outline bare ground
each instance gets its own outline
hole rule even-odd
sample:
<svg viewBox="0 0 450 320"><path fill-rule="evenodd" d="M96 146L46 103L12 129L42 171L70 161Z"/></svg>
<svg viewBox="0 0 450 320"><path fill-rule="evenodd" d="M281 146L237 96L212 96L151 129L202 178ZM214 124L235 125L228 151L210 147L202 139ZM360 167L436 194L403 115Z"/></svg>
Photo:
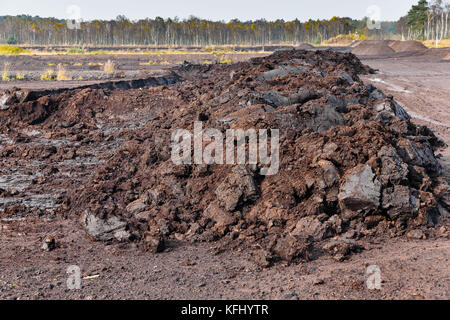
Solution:
<svg viewBox="0 0 450 320"><path fill-rule="evenodd" d="M338 262L326 256L311 262L291 265L278 264L268 269L259 269L249 258L245 252L226 252L218 255L212 244L192 244L186 243L174 245L161 254L149 254L141 251L132 244L121 244L107 245L87 240L81 228L73 228L72 221L53 217L51 222L31 217L23 221L1 221L0 236L0 298L7 299L276 299L448 299L450 295L450 239L440 236L439 229L426 240L411 240L388 237L365 243L366 250L343 262ZM449 62L443 62L437 55L362 60L366 64L381 70L380 74L368 76L365 81L371 81L387 93L392 93L398 101L406 106L416 122L430 127L450 145L450 83ZM71 265L79 265L85 278L81 290L68 290L66 286L66 268ZM368 290L365 284L367 278L366 269L370 265L377 265L381 268L382 290ZM58 246L55 251L45 252L40 249L43 237L50 234L57 239ZM448 148L442 151L442 162L449 178L450 166L450 152Z"/></svg>
<svg viewBox="0 0 450 320"><path fill-rule="evenodd" d="M405 108L413 119L415 123L428 126L444 140L447 145L450 145L450 62L443 59L450 50L450 49L437 50L433 49L423 54L410 54L400 58L395 57L389 58L378 58L362 59L363 63L369 64L372 67L380 70L378 74L362 77L365 81L373 84L385 92L393 95ZM442 150L442 156L441 161L446 168L450 167L450 147ZM446 172L447 179L450 181L450 171L447 168Z"/></svg>
<svg viewBox="0 0 450 320"><path fill-rule="evenodd" d="M71 55L62 54L58 55L51 54L45 55L0 55L0 66L3 73L5 63L8 64L8 75L11 81L0 81L0 89L8 89L14 87L33 89L67 88L114 79L126 79L141 78L157 74L164 70L187 61L198 64L227 63L243 61L253 57L264 56L271 52L263 53L252 52L240 53L228 53L218 54L198 52L194 54L180 53L116 54L105 54L93 55L89 54ZM41 80L41 76L50 70L56 76L59 63L63 66L67 74L72 80L51 81ZM114 63L114 71L104 72L104 64L109 60ZM15 80L18 74L24 76L24 80Z"/></svg>
<svg viewBox="0 0 450 320"><path fill-rule="evenodd" d="M290 265L279 264L269 269L260 269L250 262L245 254L239 252L216 255L208 244L193 245L183 244L162 254L150 255L132 246L106 245L87 241L81 230L74 231L73 227L64 222L60 223L57 231L47 223L37 220L38 228L28 231L27 223L7 224L8 228L2 235L0 295L4 299L297 299L448 299L450 293L448 268L450 247L450 241L442 239L413 241L394 239L384 239L377 243L367 243L367 250L345 262L339 263L328 257L304 264ZM84 278L81 290L68 290L66 286L66 267L74 264L80 266ZM381 290L368 290L365 284L367 277L365 273L368 265L377 265L381 268L382 285ZM40 238L49 233L57 235L61 246L50 253L39 250Z"/></svg>

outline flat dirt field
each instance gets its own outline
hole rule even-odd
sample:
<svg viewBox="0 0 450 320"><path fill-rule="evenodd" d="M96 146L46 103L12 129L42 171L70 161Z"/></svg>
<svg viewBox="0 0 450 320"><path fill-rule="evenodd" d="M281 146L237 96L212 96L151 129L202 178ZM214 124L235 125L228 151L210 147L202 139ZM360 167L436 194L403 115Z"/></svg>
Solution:
<svg viewBox="0 0 450 320"><path fill-rule="evenodd" d="M385 92L393 95L397 101L401 103L415 122L429 127L444 140L446 144L450 145L450 60L445 59L450 53L450 48L444 49L432 49L419 53L408 53L391 57L363 57L361 61L380 71L376 75L362 76L365 81L371 83ZM441 160L447 168L450 167L450 148L441 149L442 156ZM447 170L447 179L450 179L450 170Z"/></svg>
<svg viewBox="0 0 450 320"><path fill-rule="evenodd" d="M113 153L122 148L123 141L140 141L141 136L134 137L132 130L143 128L160 116L164 107L190 98L185 87L177 97L168 84L166 89L149 88L134 89L131 98L135 107L123 112L103 110L98 101L109 96L88 91L77 92L64 111L45 122L22 113L20 121L38 124L0 131L0 139L10 157L3 156L0 180L0 205L17 207L0 214L0 299L303 299L450 299L450 219L443 217L435 228L423 228L423 235L409 237L405 235L384 233L376 236L361 237L358 241L363 250L342 260L329 255L321 255L311 261L281 259L269 267L256 263L249 248L243 245L229 246L222 241L214 242L190 241L184 225L175 226L177 232L165 242L166 249L160 253L145 252L138 242L89 241L78 217L51 210L57 204L63 207L78 205L77 199L95 199L96 195L85 195L110 187L100 181L93 181L96 168L107 162L122 163ZM450 61L444 60L450 51L444 48L416 53L405 53L382 56L360 57L363 64L379 70L376 74L359 75L365 84L372 84L386 94L392 94L410 115L412 123L429 127L450 146ZM162 67L141 64L156 58L142 55L137 57L126 56L117 58L118 69L127 72L125 79L132 78L142 71L147 76L166 76L168 67L179 61L194 60L184 56L171 57L170 65ZM71 63L70 57L44 57L7 58L17 70L26 70L29 63L36 67L36 75L51 63ZM20 88L47 89L97 83L99 78L91 82L26 82L0 83L0 89ZM70 290L66 284L68 277L67 268L72 265L80 266L82 286L80 290ZM381 290L369 290L366 284L368 267L374 265L380 268ZM83 119L95 119L81 127L69 122L73 114L72 105L90 105L86 114L76 115ZM450 184L450 148L442 148L435 154L439 154L445 177ZM55 249L48 251L40 249L48 235L56 241ZM101 63L110 58L85 56L80 64ZM234 61L242 61L268 54L239 55L228 57ZM112 106L116 106L126 99L124 94L109 95ZM225 64L217 69L232 78L240 70L229 72ZM146 101L139 91L152 93L156 100ZM207 93L197 95L201 101L210 101ZM129 163L124 161L120 170L129 170ZM68 204L61 195L66 195L75 200ZM195 56L194 62L200 62L209 57ZM28 216L23 216L24 208L33 208ZM188 78L191 71L187 66L183 71ZM9 191L10 186L17 186L17 191ZM0 122L6 129L8 119ZM208 119L201 112L198 119ZM201 108L205 104L199 103L195 108ZM0 56L0 65L6 58ZM138 70L132 76L131 69Z"/></svg>
<svg viewBox="0 0 450 320"><path fill-rule="evenodd" d="M125 54L92 54L69 55L64 54L30 55L22 55L0 56L0 66L8 65L8 71L11 81L0 81L0 90L15 87L34 89L45 89L65 87L66 88L79 86L81 84L91 84L100 81L108 81L120 79L128 79L143 78L157 74L176 65L180 65L185 61L197 64L230 63L248 60L253 57L264 56L270 53L244 52L215 54L206 52L198 52L192 53L175 51L171 53ZM50 71L55 78L58 72L58 65L62 65L67 75L71 80L58 81L54 80L47 80L41 81L41 77ZM105 65L109 60L114 64L113 70L105 71ZM17 74L22 75L24 79L16 80Z"/></svg>

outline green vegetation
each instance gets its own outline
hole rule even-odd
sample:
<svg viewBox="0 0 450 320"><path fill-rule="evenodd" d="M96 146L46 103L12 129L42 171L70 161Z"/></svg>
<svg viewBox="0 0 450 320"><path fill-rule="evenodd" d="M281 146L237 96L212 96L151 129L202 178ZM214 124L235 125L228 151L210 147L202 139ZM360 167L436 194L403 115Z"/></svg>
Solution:
<svg viewBox="0 0 450 320"><path fill-rule="evenodd" d="M149 60L148 62L141 62L138 64L142 66L147 65L169 65L170 63L170 62L166 60L162 61L153 61Z"/></svg>
<svg viewBox="0 0 450 320"><path fill-rule="evenodd" d="M17 42L16 38L12 35L10 36L9 36L6 42L8 45L12 45L17 44Z"/></svg>
<svg viewBox="0 0 450 320"><path fill-rule="evenodd" d="M20 27L21 33L17 40L21 43L27 43L33 45L70 45L75 47L83 45L108 46L136 45L161 46L189 46L208 47L211 52L217 54L229 53L234 51L234 45L257 46L273 44L291 44L304 42L319 43L342 34L351 34L356 33L363 34L367 32L377 36L389 36L392 30L395 30L395 22L387 22L383 24L381 30L367 30L366 19L356 20L344 17L334 17L330 19L314 20L302 22L297 19L290 21L285 21L281 19L275 21L259 20L242 21L235 19L228 22L207 20L193 17L183 20L167 18L144 19L132 21L123 16L118 17L114 20L107 21L99 20L88 21L81 24L81 29L75 30L67 29L67 21L50 18L45 18L26 16L0 16L0 42L5 42L6 35L14 34ZM229 49L215 49L214 46L231 45ZM96 52L86 52L90 54L104 54L103 50ZM168 53L178 50L168 49Z"/></svg>
<svg viewBox="0 0 450 320"><path fill-rule="evenodd" d="M426 40L434 40L439 41L443 39L449 38L449 25L450 3L439 0L434 0L431 2L424 0L419 0L417 5L413 5L408 14L400 19L397 23L397 32L403 36L401 37L407 39Z"/></svg>
<svg viewBox="0 0 450 320"><path fill-rule="evenodd" d="M109 60L104 64L104 66L103 70L108 73L114 73L115 71L115 63L113 61Z"/></svg>
<svg viewBox="0 0 450 320"><path fill-rule="evenodd" d="M59 63L57 67L57 71L56 80L61 81L72 80L72 77L68 75L66 69L65 69L63 64Z"/></svg>
<svg viewBox="0 0 450 320"><path fill-rule="evenodd" d="M95 50L97 51L93 51L89 52L89 54L94 55L103 55L107 54L107 52L102 50Z"/></svg>
<svg viewBox="0 0 450 320"><path fill-rule="evenodd" d="M223 58L221 57L219 61L219 63L226 64L230 64L234 63L234 61L230 59Z"/></svg>
<svg viewBox="0 0 450 320"><path fill-rule="evenodd" d="M9 76L9 65L10 65L7 61L6 63L5 61L3 70L2 75L2 81L9 81L11 80Z"/></svg>
<svg viewBox="0 0 450 320"><path fill-rule="evenodd" d="M414 32L422 35L423 39L425 36L425 31L427 19L428 8L428 4L426 0L420 0L418 5L413 5L406 18L406 23L411 29Z"/></svg>
<svg viewBox="0 0 450 320"><path fill-rule="evenodd" d="M244 21L236 19L227 22L202 19L192 16L185 20L158 17L151 19L131 20L122 15L113 20L96 20L83 22L80 29L74 30L68 28L66 20L51 18L34 17L25 15L15 16L0 16L0 43L26 43L32 45L69 45L74 47L67 50L68 54L105 54L111 51L107 48L113 46L137 45L154 46L157 51L159 46L170 46L168 51L160 54L178 52L172 48L183 46L207 47L201 52L210 52L218 55L233 52L236 45L253 46L267 46L271 44L296 44L304 42L319 44L342 35L354 35L358 38L369 39L399 38L408 39L444 39L449 37L449 17L450 7L449 0L418 0L406 16L397 21L381 21L381 29L369 29L367 22L369 18L357 19L335 16L330 19L320 19L304 21L295 20L289 21L282 20L268 21L263 19ZM85 52L83 45L105 46L104 50ZM124 48L121 53L138 53ZM229 49L216 49L215 46L230 46ZM148 53L154 54L153 50Z"/></svg>
<svg viewBox="0 0 450 320"><path fill-rule="evenodd" d="M0 75L1 81L10 81L15 79L16 80L24 80L25 78L25 74L23 73L17 72L15 76L15 77L10 75L10 64L9 62L5 62L3 68L3 69L1 72L1 77Z"/></svg>
<svg viewBox="0 0 450 320"><path fill-rule="evenodd" d="M54 75L54 71L52 70L48 70L43 74L41 76L41 80L49 81L54 80L55 76Z"/></svg>
<svg viewBox="0 0 450 320"><path fill-rule="evenodd" d="M71 48L70 48L66 50L66 54L85 54L85 50L81 48L73 47Z"/></svg>
<svg viewBox="0 0 450 320"><path fill-rule="evenodd" d="M25 78L25 74L23 73L18 72L16 75L16 80L24 80Z"/></svg>
<svg viewBox="0 0 450 320"><path fill-rule="evenodd" d="M355 34L350 34L346 35L339 35L335 37L329 39L323 42L322 44L327 45L331 45L336 44L343 45L352 43L354 41L361 40L365 40L365 37L362 33L361 35Z"/></svg>
<svg viewBox="0 0 450 320"><path fill-rule="evenodd" d="M29 53L29 51L22 48L16 46L6 45L0 45L0 55L15 55L20 54Z"/></svg>

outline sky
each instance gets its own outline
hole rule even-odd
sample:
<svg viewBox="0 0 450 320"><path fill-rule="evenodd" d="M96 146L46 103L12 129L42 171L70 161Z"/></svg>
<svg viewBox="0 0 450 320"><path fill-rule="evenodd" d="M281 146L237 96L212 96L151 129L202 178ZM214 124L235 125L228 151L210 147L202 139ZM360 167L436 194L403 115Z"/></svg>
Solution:
<svg viewBox="0 0 450 320"><path fill-rule="evenodd" d="M394 21L405 15L413 4L417 4L418 0L222 0L218 1L212 0L0 0L0 15L11 15L26 14L34 16L64 18L80 18L85 21L96 19L114 19L119 15L124 15L133 20L158 17L169 18L178 17L182 19L193 15L197 17L217 21L221 20L228 21L234 18L242 20L254 20L262 18L269 20L283 19L287 21L297 19L304 21L311 19L329 19L334 16L347 17L358 19L368 16L374 18L373 20Z"/></svg>

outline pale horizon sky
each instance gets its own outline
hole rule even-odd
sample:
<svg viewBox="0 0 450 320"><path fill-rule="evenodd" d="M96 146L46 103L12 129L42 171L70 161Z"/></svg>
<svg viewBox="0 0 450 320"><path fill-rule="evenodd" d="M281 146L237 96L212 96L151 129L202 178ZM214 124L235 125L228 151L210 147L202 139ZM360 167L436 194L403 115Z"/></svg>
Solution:
<svg viewBox="0 0 450 320"><path fill-rule="evenodd" d="M418 0L307 0L279 0L275 1L257 0L224 0L218 1L208 0L91 0L0 0L0 16L25 14L34 16L62 18L61 19L73 18L66 9L74 5L79 6L81 19L85 21L96 19L110 20L115 18L119 15L124 15L132 20L157 17L170 18L178 17L182 19L187 18L191 15L201 18L217 21L223 20L228 21L234 18L242 20L254 20L262 18L269 20L283 19L287 21L298 18L302 22L310 19L329 19L334 16L347 17L358 19L368 16L368 8L374 5L378 7L380 12L380 19L373 20L394 21L407 14L412 5L416 4Z"/></svg>

